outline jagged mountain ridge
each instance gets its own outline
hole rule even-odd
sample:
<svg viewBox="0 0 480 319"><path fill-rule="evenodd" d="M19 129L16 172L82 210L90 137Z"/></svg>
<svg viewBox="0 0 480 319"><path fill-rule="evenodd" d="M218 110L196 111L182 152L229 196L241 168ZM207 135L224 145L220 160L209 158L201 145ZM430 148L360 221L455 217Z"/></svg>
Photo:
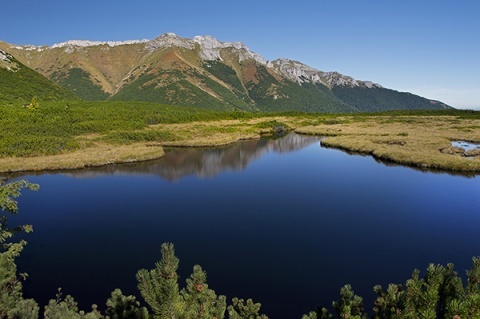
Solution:
<svg viewBox="0 0 480 319"><path fill-rule="evenodd" d="M0 47L14 55L17 59L51 80L63 86L82 98L88 100L136 100L195 106L214 109L238 109L250 111L288 111L293 110L319 112L353 112L371 110L368 99L372 100L373 110L383 110L403 108L448 108L446 104L412 95L404 96L405 93L384 94L391 91L369 81L359 81L335 72L322 72L299 62L283 58L268 62L257 53L253 52L242 42L221 42L210 36L197 36L192 39L182 38L170 32L151 40L117 42L69 41L50 46L18 46L0 42Z"/></svg>

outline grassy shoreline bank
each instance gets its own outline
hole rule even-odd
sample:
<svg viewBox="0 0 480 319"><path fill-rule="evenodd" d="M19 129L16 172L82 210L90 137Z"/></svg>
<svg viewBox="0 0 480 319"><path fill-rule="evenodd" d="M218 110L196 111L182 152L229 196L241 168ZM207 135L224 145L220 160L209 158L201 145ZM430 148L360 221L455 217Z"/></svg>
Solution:
<svg viewBox="0 0 480 319"><path fill-rule="evenodd" d="M465 172L480 172L480 152L465 152L451 145L451 141L466 141L480 143L480 119L459 119L455 116L390 116L380 115L368 117L338 117L335 123L310 125L297 128L296 132L303 134L312 134L326 136L322 142L323 146L329 147L372 156L382 161L425 169Z"/></svg>

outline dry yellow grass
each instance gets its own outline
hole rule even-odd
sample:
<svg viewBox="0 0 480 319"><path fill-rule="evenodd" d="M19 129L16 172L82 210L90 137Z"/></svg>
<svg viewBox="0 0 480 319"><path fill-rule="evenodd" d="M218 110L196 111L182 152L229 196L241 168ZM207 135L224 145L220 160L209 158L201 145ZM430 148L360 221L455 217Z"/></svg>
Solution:
<svg viewBox="0 0 480 319"><path fill-rule="evenodd" d="M105 143L95 142L89 146L69 153L49 156L29 157L12 157L0 159L0 172L32 171L68 169L76 169L88 167L108 165L108 164L134 162L160 158L165 155L163 148L158 146L154 147L148 146L144 143L139 143L128 145L113 146Z"/></svg>
<svg viewBox="0 0 480 319"><path fill-rule="evenodd" d="M480 156L472 157L466 157L459 154L450 154L446 152L451 146L451 141L475 141L480 142L480 120L471 120L461 119L451 116L398 116L394 117L388 116L373 116L364 118L352 117L337 117L339 124L323 124L302 126L296 129L297 133L322 135L327 136L322 142L323 146L335 147L371 155L379 159L426 168L432 168L463 171L480 171Z"/></svg>

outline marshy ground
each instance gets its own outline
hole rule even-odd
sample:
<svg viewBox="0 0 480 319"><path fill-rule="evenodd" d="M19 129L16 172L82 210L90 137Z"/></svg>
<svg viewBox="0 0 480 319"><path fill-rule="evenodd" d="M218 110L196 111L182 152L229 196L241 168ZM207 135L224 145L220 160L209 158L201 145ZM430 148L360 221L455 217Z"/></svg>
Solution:
<svg viewBox="0 0 480 319"><path fill-rule="evenodd" d="M77 102L67 109L59 103L48 104L35 113L27 110L12 110L8 107L1 109L3 116L0 121L5 130L0 143L0 172L64 169L71 169L161 158L164 154L164 147L195 147L225 145L244 139L255 139L278 130L292 130L298 133L323 136L322 145L371 155L382 160L425 168L461 171L480 172L480 153L479 149L467 150L452 145L452 141L480 142L480 114L472 111L418 111L344 115L298 114L277 114L203 111L151 104L142 104Z"/></svg>

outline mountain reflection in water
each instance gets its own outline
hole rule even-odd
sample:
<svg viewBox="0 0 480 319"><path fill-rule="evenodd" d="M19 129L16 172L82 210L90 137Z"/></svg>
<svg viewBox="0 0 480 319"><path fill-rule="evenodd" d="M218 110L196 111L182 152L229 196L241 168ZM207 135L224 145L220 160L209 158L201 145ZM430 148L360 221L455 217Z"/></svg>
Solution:
<svg viewBox="0 0 480 319"><path fill-rule="evenodd" d="M285 153L291 152L299 150L319 141L319 137L299 135L292 132L281 138L276 139L266 138L262 138L258 140L245 140L225 147L217 148L197 148L175 149L167 152L163 159L139 163L115 165L111 165L99 168L89 169L69 172L62 175L84 178L106 175L157 175L168 181L175 181L188 176L211 177L215 176L223 171L230 170L243 170L253 161L270 152Z"/></svg>

